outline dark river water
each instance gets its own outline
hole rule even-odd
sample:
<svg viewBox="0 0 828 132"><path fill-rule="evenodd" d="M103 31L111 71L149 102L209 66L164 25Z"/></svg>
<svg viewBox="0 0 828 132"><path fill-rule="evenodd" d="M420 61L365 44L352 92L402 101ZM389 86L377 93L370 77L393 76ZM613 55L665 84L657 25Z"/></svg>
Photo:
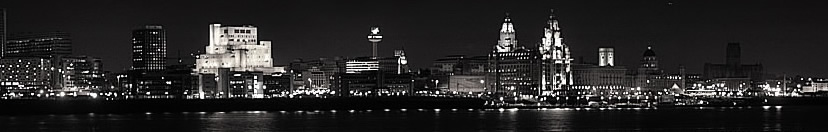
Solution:
<svg viewBox="0 0 828 132"><path fill-rule="evenodd" d="M0 115L0 131L467 131L471 130L496 131L574 131L579 130L630 131L828 131L828 106L767 106L765 107L705 107L662 109L573 109L410 109L400 109L316 111L257 111L146 113L118 114L101 114L97 113L60 115Z"/></svg>

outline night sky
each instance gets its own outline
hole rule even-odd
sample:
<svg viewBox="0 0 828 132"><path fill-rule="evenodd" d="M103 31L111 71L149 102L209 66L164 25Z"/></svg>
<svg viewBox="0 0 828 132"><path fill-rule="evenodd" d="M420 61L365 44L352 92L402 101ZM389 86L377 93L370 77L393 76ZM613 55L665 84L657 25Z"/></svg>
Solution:
<svg viewBox="0 0 828 132"><path fill-rule="evenodd" d="M176 58L179 52L190 62L189 53L203 51L207 44L208 24L218 22L231 25L252 24L259 27L259 40L273 40L274 59L277 65L285 65L297 58L313 59L321 57L370 55L370 43L365 39L371 25L381 25L384 39L379 48L380 56L391 56L394 49L404 48L413 67L425 68L431 65L432 61L447 55L484 55L496 44L499 28L505 13L509 11L516 28L519 45L533 48L540 41L550 8L555 8L566 43L571 47L576 63L581 55L585 62L596 63L598 46L614 46L616 50L616 63L636 68L647 45L652 45L660 60L661 68L675 73L680 65L685 65L690 72L701 73L704 62L724 63L726 43L739 41L742 45L742 63L763 63L767 72L822 76L828 76L828 16L828 1L677 1L654 0L572 1L435 1L388 1L380 2L358 1L253 1L237 0L229 1L131 0L86 1L30 0L1 0L0 8L7 8L9 32L65 31L72 34L74 54L103 57L106 70L118 72L131 66L131 30L146 24L162 24L167 31L168 57Z"/></svg>

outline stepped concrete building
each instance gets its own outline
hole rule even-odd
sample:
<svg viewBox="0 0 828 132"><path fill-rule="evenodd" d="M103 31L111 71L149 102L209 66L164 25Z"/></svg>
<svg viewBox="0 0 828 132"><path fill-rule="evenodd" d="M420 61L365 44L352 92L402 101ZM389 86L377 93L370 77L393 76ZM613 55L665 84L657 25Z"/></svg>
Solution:
<svg viewBox="0 0 828 132"><path fill-rule="evenodd" d="M271 41L264 41L258 40L257 27L250 25L234 26L230 26L218 24L211 24L209 27L209 45L205 48L206 53L197 56L195 73L216 74L219 68L227 68L231 71L261 71L269 75L270 73L284 71L283 67L273 67L273 63L271 55Z"/></svg>

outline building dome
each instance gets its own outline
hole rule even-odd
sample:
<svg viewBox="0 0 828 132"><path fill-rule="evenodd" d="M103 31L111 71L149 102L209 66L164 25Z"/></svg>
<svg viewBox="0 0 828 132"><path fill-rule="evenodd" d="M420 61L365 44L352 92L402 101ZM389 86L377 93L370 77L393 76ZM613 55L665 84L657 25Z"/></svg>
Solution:
<svg viewBox="0 0 828 132"><path fill-rule="evenodd" d="M647 57L648 56L656 56L655 52L653 51L651 46L648 46L646 51L644 52L643 56Z"/></svg>

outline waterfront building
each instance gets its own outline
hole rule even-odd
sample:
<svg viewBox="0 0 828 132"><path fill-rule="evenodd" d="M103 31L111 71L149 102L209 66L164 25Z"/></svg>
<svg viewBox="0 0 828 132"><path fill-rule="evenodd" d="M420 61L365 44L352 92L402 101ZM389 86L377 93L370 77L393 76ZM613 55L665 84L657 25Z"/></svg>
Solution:
<svg viewBox="0 0 828 132"><path fill-rule="evenodd" d="M5 57L0 60L0 93L5 97L34 97L42 93L41 91L50 91L55 88L54 75L55 70L50 59L35 57Z"/></svg>
<svg viewBox="0 0 828 132"><path fill-rule="evenodd" d="M603 67L592 64L572 64L573 71L573 84L570 92L575 92L574 94L582 95L586 95L588 94L592 95L604 93L605 94L620 92L621 93L630 91L630 83L629 78L627 75L627 69L621 66Z"/></svg>
<svg viewBox="0 0 828 132"><path fill-rule="evenodd" d="M319 90L327 90L336 89L338 85L334 83L338 82L336 76L340 74L345 72L346 59L339 57L334 57L332 58L321 58L313 60L303 60L299 59L295 60L290 64L289 68L291 72L295 73L293 79L295 83L293 85L295 90L310 90L314 89Z"/></svg>
<svg viewBox="0 0 828 132"><path fill-rule="evenodd" d="M603 67L610 66L615 66L614 61L614 48L612 47L600 47L598 51L599 61L598 66Z"/></svg>
<svg viewBox="0 0 828 132"><path fill-rule="evenodd" d="M227 68L233 71L260 71L268 75L275 72L283 72L285 67L274 67L271 55L271 41L267 41L259 40L258 36L257 27L250 25L232 26L217 24L209 24L209 45L205 47L206 53L198 55L196 59L196 65L195 72L201 74L216 74L219 68Z"/></svg>
<svg viewBox="0 0 828 132"><path fill-rule="evenodd" d="M101 59L96 57L84 56L64 56L59 58L58 64L56 64L59 74L57 74L59 79L55 80L58 84L62 91L80 92L82 96L91 92L94 93L107 86L105 83L105 75L103 69L103 64Z"/></svg>
<svg viewBox="0 0 828 132"><path fill-rule="evenodd" d="M8 75L2 78L3 80L16 81L22 81L18 83L23 86L30 85L49 85L44 87L39 86L39 90L43 90L44 93L59 92L70 93L74 95L87 95L93 92L97 91L105 86L102 62L100 58L85 56L78 56L72 55L70 34L63 32L44 32L40 33L18 33L11 35L4 48L5 56L4 61L15 68L9 67L0 71ZM49 77L49 79L38 78L30 80L18 78L9 78L14 76L27 77L36 73L38 77ZM23 69L16 69L18 65L13 62L27 63ZM44 65L33 65L35 63Z"/></svg>
<svg viewBox="0 0 828 132"><path fill-rule="evenodd" d="M461 55L451 55L435 60L429 70L432 80L431 84L435 84L436 88L445 90L449 89L453 89L452 86L457 87L457 85L450 85L450 80L452 76L466 76L461 78L465 78L469 76L484 76L487 74L486 69L488 66L488 56L476 56L468 57Z"/></svg>
<svg viewBox="0 0 828 132"><path fill-rule="evenodd" d="M232 98L239 97L262 98L264 97L263 83L264 75L270 75L278 73L285 73L285 67L274 67L271 55L271 41L267 41L259 40L258 35L257 27L250 25L242 25L238 26L215 24L209 24L209 43L204 54L201 54L196 57L196 66L194 71L198 76L199 81L198 91L200 98L206 98L210 97L219 98ZM246 85L253 85L247 88L253 89L243 95L238 90L233 92L233 86L240 85ZM231 86L231 80L239 77L233 76L237 74L242 75L251 75L242 77L242 81L250 77L255 78L253 83L249 82L239 83L237 79ZM261 77L257 74L247 74L247 72L261 72ZM211 81L210 77L218 78Z"/></svg>
<svg viewBox="0 0 828 132"><path fill-rule="evenodd" d="M818 80L812 80L807 84L809 85L802 86L802 91L803 93L807 93L828 92L828 80L824 79L820 79Z"/></svg>
<svg viewBox="0 0 828 132"><path fill-rule="evenodd" d="M564 43L561 29L559 25L557 17L554 12L554 10L551 10L550 15L547 21L547 24L544 30L544 36L539 47L540 56L542 67L542 72L540 80L540 90L543 95L562 94L572 94L567 92L572 84L573 85L571 63L572 59L570 53L569 46ZM611 53L610 58L611 60Z"/></svg>
<svg viewBox="0 0 828 132"><path fill-rule="evenodd" d="M502 24L498 41L497 45L494 46L495 52L510 52L517 49L517 42L518 42L516 37L514 27L512 23L512 21L509 15L509 13L506 13L506 15Z"/></svg>
<svg viewBox="0 0 828 132"><path fill-rule="evenodd" d="M4 46L4 56L11 57L39 57L48 58L71 55L72 54L71 39L69 33L59 32L43 32L31 33L33 32L19 33L11 34L6 42Z"/></svg>
<svg viewBox="0 0 828 132"><path fill-rule="evenodd" d="M528 95L540 95L542 91L540 90L541 68L540 55L537 51L526 49L519 49L509 52L499 52L495 51L490 54L489 73L489 79L485 82L490 82L490 92L501 95L509 95L513 96Z"/></svg>
<svg viewBox="0 0 828 132"><path fill-rule="evenodd" d="M741 49L739 43L730 43L727 45L726 60L725 64L717 64L705 63L704 68L704 73L703 78L708 79L725 81L732 80L736 82L727 82L728 85L722 89L718 90L733 91L745 91L752 88L756 87L760 84L754 84L754 82L762 82L764 74L763 67L761 64L741 64Z"/></svg>
<svg viewBox="0 0 828 132"><path fill-rule="evenodd" d="M346 73L354 73L369 72L378 71L380 68L380 64L378 60L376 58L372 57L358 57L353 59L349 59L345 64L346 69Z"/></svg>
<svg viewBox="0 0 828 132"><path fill-rule="evenodd" d="M642 92L646 94L664 94L666 93L675 86L680 87L678 89L683 89L682 84L683 77L679 74L669 74L665 73L661 68L660 70L658 59L654 51L652 46L647 46L647 49L644 51L639 68L633 71L631 75L632 83L634 85L630 86L635 89L634 93L635 92Z"/></svg>
<svg viewBox="0 0 828 132"><path fill-rule="evenodd" d="M161 25L147 25L139 29L132 30L132 69L144 72L159 71L163 71L166 66L167 53L166 52L166 32Z"/></svg>

